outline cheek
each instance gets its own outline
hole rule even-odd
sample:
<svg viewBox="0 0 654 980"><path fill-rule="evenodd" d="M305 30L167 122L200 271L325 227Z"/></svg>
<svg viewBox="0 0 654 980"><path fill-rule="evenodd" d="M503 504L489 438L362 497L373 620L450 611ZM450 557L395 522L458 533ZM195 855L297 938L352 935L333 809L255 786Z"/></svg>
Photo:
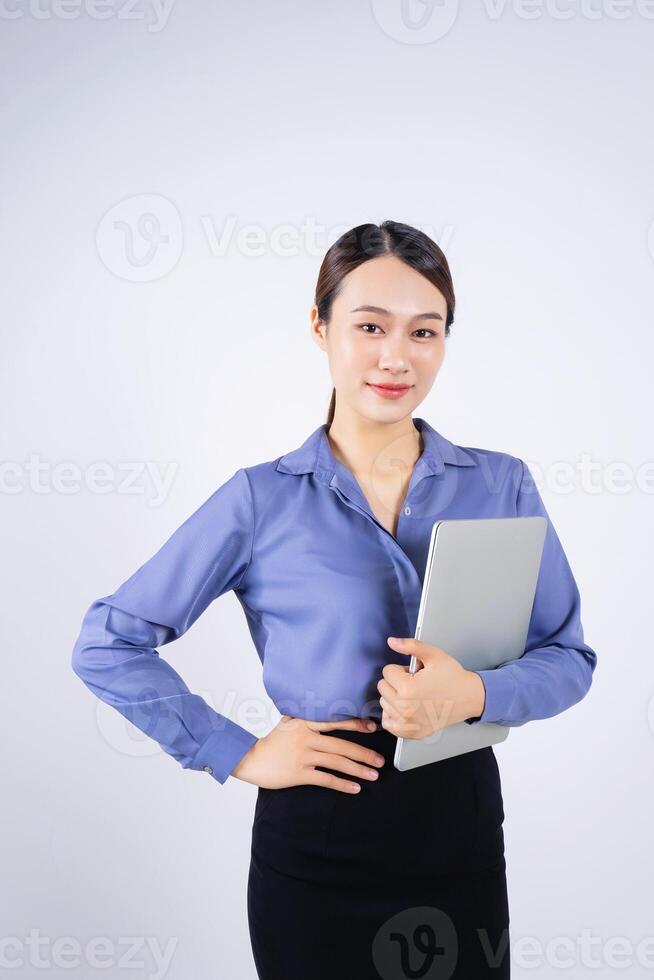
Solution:
<svg viewBox="0 0 654 980"><path fill-rule="evenodd" d="M433 376L438 370L443 360L444 352L442 346L433 346L427 347L426 345L414 352L413 359L413 365L414 369L419 376L427 379Z"/></svg>
<svg viewBox="0 0 654 980"><path fill-rule="evenodd" d="M338 376L345 379L368 369L370 365L375 363L375 355L371 344L363 342L355 335L340 338L338 346L333 351L330 363L334 376Z"/></svg>

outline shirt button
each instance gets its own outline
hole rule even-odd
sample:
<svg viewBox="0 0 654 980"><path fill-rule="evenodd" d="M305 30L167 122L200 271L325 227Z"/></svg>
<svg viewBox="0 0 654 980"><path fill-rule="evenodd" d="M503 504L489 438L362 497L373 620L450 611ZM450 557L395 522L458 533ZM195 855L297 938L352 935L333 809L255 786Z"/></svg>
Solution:
<svg viewBox="0 0 654 980"><path fill-rule="evenodd" d="M404 514L408 517L411 513L411 508L408 506L406 506L404 510Z"/></svg>
<svg viewBox="0 0 654 980"><path fill-rule="evenodd" d="M213 774L213 770L212 767L208 766L203 767L203 771L209 774Z"/></svg>

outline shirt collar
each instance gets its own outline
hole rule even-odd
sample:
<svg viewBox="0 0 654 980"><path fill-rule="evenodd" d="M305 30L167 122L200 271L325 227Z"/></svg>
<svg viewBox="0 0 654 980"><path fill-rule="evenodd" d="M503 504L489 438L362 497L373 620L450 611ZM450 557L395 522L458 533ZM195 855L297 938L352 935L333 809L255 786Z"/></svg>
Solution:
<svg viewBox="0 0 654 980"><path fill-rule="evenodd" d="M306 473L314 473L317 478L328 484L341 465L334 455L327 436L327 423L323 423L314 430L298 448L282 456L276 464L276 469L282 472L298 475ZM424 446L423 452L415 464L415 472L418 476L430 473L437 475L443 472L445 464L460 466L477 466L476 460L464 449L448 440L423 419L418 417L411 420L422 434Z"/></svg>

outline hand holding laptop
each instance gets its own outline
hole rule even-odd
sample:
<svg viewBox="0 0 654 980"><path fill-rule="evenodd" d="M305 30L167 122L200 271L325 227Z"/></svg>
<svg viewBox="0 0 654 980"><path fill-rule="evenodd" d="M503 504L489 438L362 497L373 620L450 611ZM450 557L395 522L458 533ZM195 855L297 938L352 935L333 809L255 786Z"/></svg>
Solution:
<svg viewBox="0 0 654 980"><path fill-rule="evenodd" d="M392 663L382 669L382 679L377 683L382 711L381 726L398 737L410 739L422 739L447 726L481 715L485 700L484 684L478 674L465 668L461 663L441 648L414 638L387 637L388 645L397 653L416 657L425 666L414 673L409 673L409 666Z"/></svg>
<svg viewBox="0 0 654 980"><path fill-rule="evenodd" d="M417 728L397 732L394 767L403 771L492 745L506 739L510 727L480 719L486 705L475 700L484 682L476 671L495 669L523 656L534 599L547 523L543 516L436 520L433 526L415 632L416 648L409 649L412 640L404 640L400 651L412 654L408 670L397 664L383 667L385 683L380 690L391 714L397 713L401 694L416 692L426 694L420 711L407 705L397 716L401 726L417 720ZM476 694L470 674L478 681ZM418 660L426 665L417 671Z"/></svg>

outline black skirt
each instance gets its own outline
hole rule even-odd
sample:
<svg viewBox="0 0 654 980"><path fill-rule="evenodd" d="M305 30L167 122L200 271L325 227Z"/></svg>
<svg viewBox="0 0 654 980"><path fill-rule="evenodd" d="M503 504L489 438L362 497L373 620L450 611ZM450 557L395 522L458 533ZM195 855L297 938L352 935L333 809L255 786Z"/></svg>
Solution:
<svg viewBox="0 0 654 980"><path fill-rule="evenodd" d="M249 928L255 962L260 980L381 980L403 980L410 977L441 980L508 980L510 973L509 915L505 867L503 828L504 813L499 772L492 746L400 773L392 764L396 738L381 727L371 733L335 730L325 733L374 748L386 758L376 781L353 777L362 787L357 795L310 784L274 790L259 788L253 822L247 898ZM348 774L324 768L346 779Z"/></svg>

